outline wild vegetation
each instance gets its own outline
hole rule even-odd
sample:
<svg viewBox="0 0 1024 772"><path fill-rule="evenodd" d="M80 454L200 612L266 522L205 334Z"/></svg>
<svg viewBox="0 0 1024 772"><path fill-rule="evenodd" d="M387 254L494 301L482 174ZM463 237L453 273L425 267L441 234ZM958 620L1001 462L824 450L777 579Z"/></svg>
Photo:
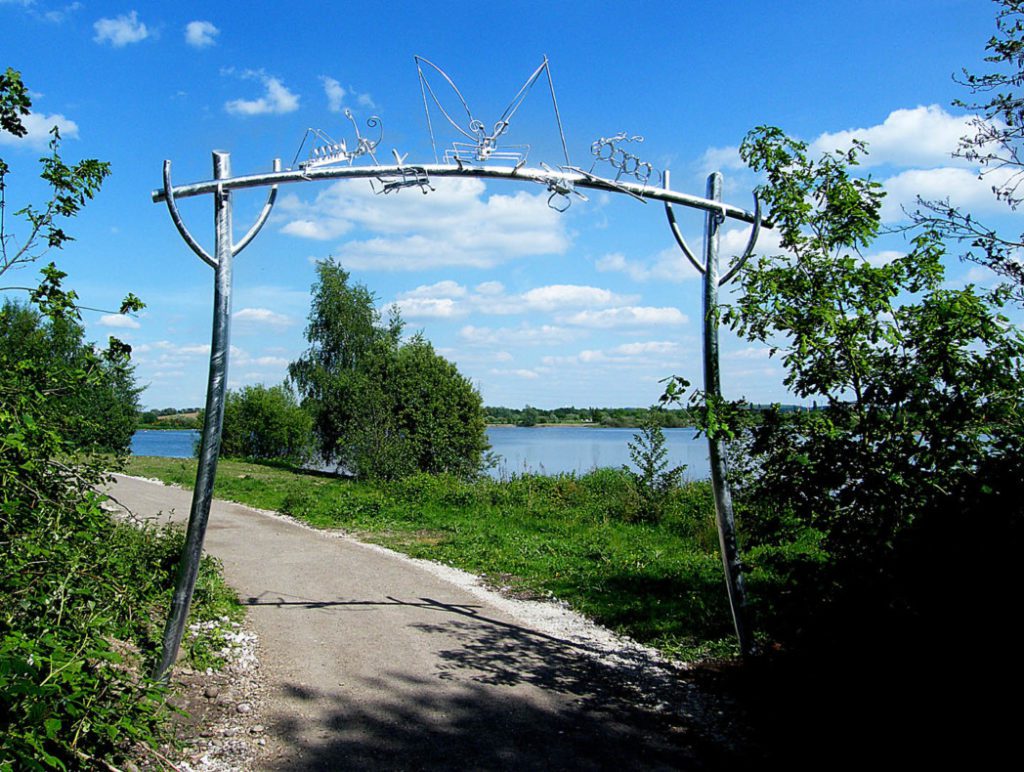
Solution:
<svg viewBox="0 0 1024 772"><path fill-rule="evenodd" d="M84 341L76 293L63 287L64 274L51 261L36 287L0 287L28 294L28 305L8 302L0 313L0 572L0 769L56 769L104 767L126 755L134 744L153 744L165 712L162 687L146 679L168 601L181 540L176 534L113 521L103 506L101 490L113 462L127 447L135 419L138 390L133 381L129 347L112 337L103 351ZM51 188L51 198L39 205L24 205L10 218L7 211L9 166L0 159L0 278L69 242L65 226L97 192L110 171L106 163L90 159L68 166L60 156L60 136L54 128L49 154L41 160L41 175ZM0 76L0 130L22 137L26 131L21 122L32 102L19 73L9 69ZM195 609L199 619L238 614L238 606L207 560ZM128 294L119 311L139 311L142 302Z"/></svg>
<svg viewBox="0 0 1024 772"><path fill-rule="evenodd" d="M603 624L683 658L733 651L709 485L705 482L690 483L658 494L659 517L654 518L634 475L621 469L602 469L583 475L525 475L502 481L483 478L468 481L452 475L418 474L394 481L358 481L242 461L221 460L215 496L287 513L318 528L342 528L362 539L388 546L413 556L440 561L486 577L492 583L522 597L559 597ZM195 483L194 459L131 458L129 473L190 487Z"/></svg>

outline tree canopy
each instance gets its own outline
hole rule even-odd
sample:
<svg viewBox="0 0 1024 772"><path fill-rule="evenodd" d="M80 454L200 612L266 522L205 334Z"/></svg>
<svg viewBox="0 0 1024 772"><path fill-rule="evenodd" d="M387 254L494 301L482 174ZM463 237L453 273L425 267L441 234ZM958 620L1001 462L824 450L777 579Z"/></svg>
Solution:
<svg viewBox="0 0 1024 772"><path fill-rule="evenodd" d="M742 290L722 316L743 339L766 346L784 364L786 385L800 398L816 400L821 407L813 412L767 413L759 425L722 427L713 422L744 413L714 405L714 416L702 412L705 430L731 432L741 440L733 449L733 479L762 628L791 645L807 636L884 630L883 619L939 623L945 613L969 615L995 597L1005 570L982 557L985 540L1021 546L1024 463L1024 336L1000 313L1008 291L981 292L974 287L950 288L945 281L941 234L931 229L918 234L909 253L880 266L861 256L879 231L880 185L855 173L863 147L811 158L805 145L773 127L759 127L741 145L741 157L768 180L758 191L781 238L781 251L752 260L741 274ZM934 605L940 596L946 605L941 613Z"/></svg>
<svg viewBox="0 0 1024 772"><path fill-rule="evenodd" d="M306 460L312 440L312 419L298 404L294 392L287 383L274 386L252 385L227 393L220 451L222 456L269 460L280 460L300 463Z"/></svg>
<svg viewBox="0 0 1024 772"><path fill-rule="evenodd" d="M403 323L395 310L383 321L374 296L364 285L350 283L348 274L333 258L318 264L306 336L310 347L288 370L313 420L321 458L361 477L393 479L418 471L445 472L466 476L478 471L487 444L481 398L475 388L419 334L402 341Z"/></svg>

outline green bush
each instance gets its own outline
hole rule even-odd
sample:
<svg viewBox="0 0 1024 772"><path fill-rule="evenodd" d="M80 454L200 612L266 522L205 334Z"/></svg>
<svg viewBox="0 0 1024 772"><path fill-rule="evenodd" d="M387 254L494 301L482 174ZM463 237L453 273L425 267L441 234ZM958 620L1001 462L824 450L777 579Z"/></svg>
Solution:
<svg viewBox="0 0 1024 772"><path fill-rule="evenodd" d="M300 464L309 459L312 449L312 418L298 404L294 394L287 383L267 388L261 385L247 386L238 391L230 391L226 394L220 454L225 457L237 457L258 460L277 460Z"/></svg>

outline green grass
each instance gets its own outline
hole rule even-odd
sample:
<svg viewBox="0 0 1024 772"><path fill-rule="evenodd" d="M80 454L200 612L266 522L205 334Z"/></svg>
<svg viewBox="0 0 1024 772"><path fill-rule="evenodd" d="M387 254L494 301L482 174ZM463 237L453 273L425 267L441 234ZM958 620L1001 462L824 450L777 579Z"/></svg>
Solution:
<svg viewBox="0 0 1024 772"><path fill-rule="evenodd" d="M318 528L342 529L365 541L381 544L412 556L441 562L478 574L518 595L556 597L602 624L682 659L731 653L731 626L717 546L711 490L706 482L690 483L675 491L661 523L636 522L639 502L627 474L617 470L599 470L583 476L524 476L501 482L486 479L468 483L451 477L423 475L392 483L364 483L247 462L224 460L219 465L215 496L292 515ZM128 473L191 487L195 476L195 460L136 457L129 462Z"/></svg>

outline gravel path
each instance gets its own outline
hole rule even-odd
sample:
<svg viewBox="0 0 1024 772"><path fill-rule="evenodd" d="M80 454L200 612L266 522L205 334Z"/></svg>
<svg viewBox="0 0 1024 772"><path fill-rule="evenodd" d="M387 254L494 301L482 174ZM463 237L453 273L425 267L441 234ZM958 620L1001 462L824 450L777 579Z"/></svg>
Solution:
<svg viewBox="0 0 1024 772"><path fill-rule="evenodd" d="M712 769L730 765L733 757L729 705L717 704L688 681L686 671L663 663L654 652L616 637L557 604L510 600L487 590L468 574L306 527L281 516L232 503L214 501L206 543L207 550L223 562L226 578L249 607L250 624L259 637L266 746L257 767L270 770L374 769ZM111 493L138 516L187 520L190 491L119 475Z"/></svg>

